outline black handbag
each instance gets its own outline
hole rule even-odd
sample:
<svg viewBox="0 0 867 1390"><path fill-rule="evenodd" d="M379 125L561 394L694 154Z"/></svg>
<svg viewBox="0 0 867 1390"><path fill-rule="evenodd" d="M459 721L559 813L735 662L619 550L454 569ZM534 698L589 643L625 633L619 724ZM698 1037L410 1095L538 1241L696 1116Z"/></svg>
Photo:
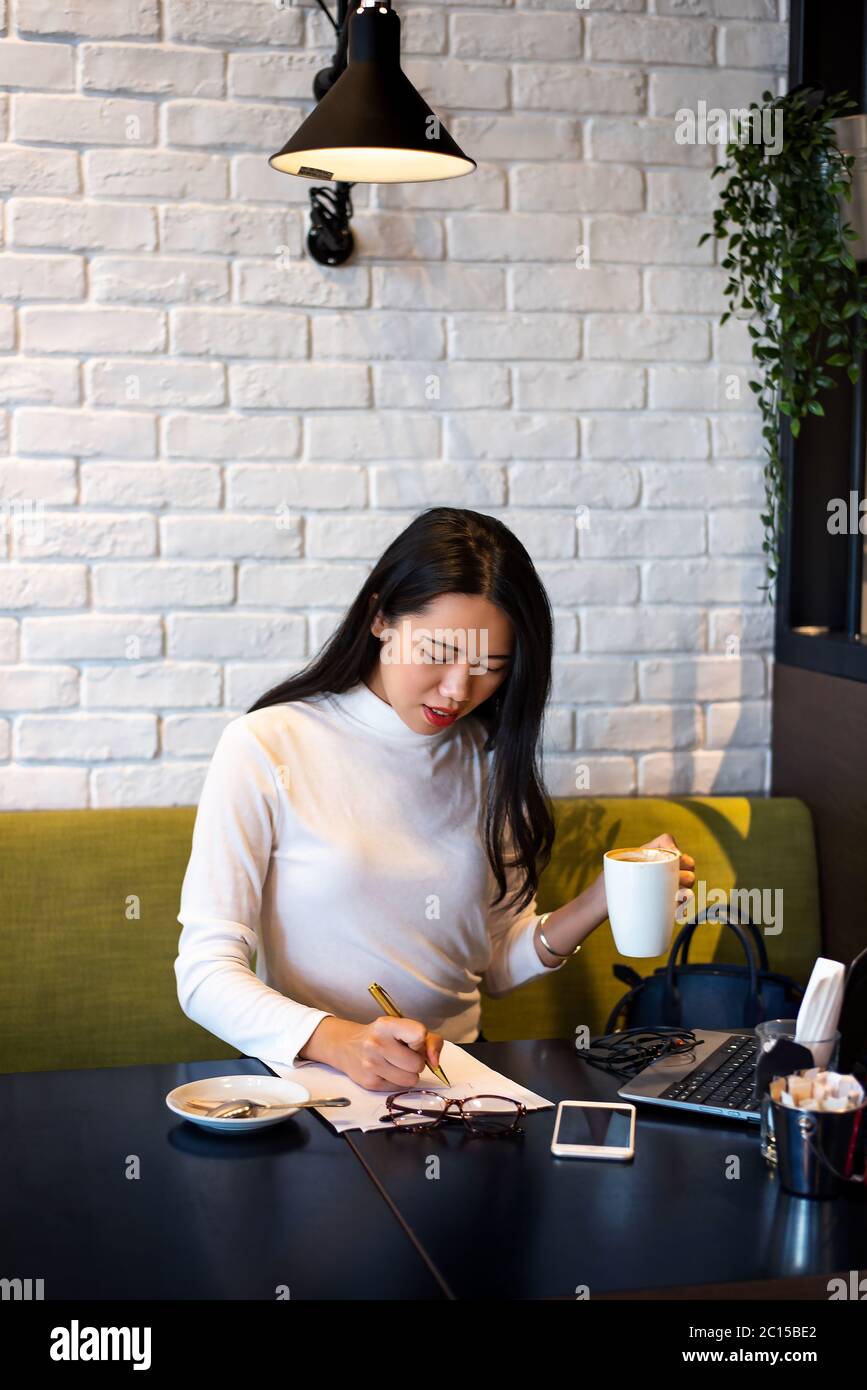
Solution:
<svg viewBox="0 0 867 1390"><path fill-rule="evenodd" d="M657 968L651 976L643 978L631 967L619 962L612 967L615 977L631 987L611 1012L604 1033L615 1032L621 1012L626 1016L622 1027L654 1027L661 1026L723 1030L751 1029L762 1020L794 1017L805 990L789 977L770 970L766 947L760 930L750 919L730 921L720 913L705 913L695 921L684 925L673 943L666 966ZM702 922L721 922L737 935L749 964L689 963L688 954L693 935ZM755 959L749 942L755 947Z"/></svg>

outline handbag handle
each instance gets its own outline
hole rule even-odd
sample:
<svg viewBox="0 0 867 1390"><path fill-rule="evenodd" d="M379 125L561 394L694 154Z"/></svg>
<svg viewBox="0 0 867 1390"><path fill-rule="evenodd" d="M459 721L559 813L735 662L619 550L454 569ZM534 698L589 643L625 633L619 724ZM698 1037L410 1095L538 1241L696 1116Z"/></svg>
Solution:
<svg viewBox="0 0 867 1390"><path fill-rule="evenodd" d="M613 1008L606 1023L603 1036L608 1036L616 1030L620 1015L625 1012L625 1017L628 1022L629 1008L632 1002L640 993L646 981L642 979L639 984L630 989Z"/></svg>
<svg viewBox="0 0 867 1390"><path fill-rule="evenodd" d="M767 952L763 937L755 923L748 916L745 921L736 923L732 922L726 917L719 915L711 917L709 913L709 909L705 909L703 916L698 917L695 922L686 924L687 930L680 933L683 943L681 949L681 959L680 964L687 965L689 949L695 929L700 925L706 922L715 922L734 928L739 925L746 927L757 950L760 970L767 972L770 968ZM748 957L751 952L747 951Z"/></svg>
<svg viewBox="0 0 867 1390"><path fill-rule="evenodd" d="M681 1008L680 995L675 982L677 956L684 940L688 942L698 923L687 923L680 931L671 949L665 972L664 997L664 1016L666 1023L676 1027L680 1022ZM736 933L741 943L748 962L749 988L744 1008L744 1026L754 1027L759 1018L762 1003L759 991L755 960L746 935L735 922L726 922L727 926Z"/></svg>

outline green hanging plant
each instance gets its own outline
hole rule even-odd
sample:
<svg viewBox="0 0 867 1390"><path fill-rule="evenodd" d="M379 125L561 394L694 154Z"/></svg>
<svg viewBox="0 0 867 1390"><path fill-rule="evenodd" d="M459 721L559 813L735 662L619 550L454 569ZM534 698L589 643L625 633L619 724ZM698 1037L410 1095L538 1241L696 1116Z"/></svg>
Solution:
<svg viewBox="0 0 867 1390"><path fill-rule="evenodd" d="M846 243L858 235L839 215L839 195L851 200L851 169L855 158L840 151L831 122L856 105L844 94L829 96L802 87L776 100L768 90L750 107L753 132L776 130L775 121L782 121L782 140L776 141L777 152L761 141L732 139L725 147L726 162L715 167L710 175L727 174L720 205L713 213L714 229L699 239L699 246L711 236L728 240L721 266L730 274L723 293L730 304L719 323L733 316L747 318L757 379L748 382L760 406L765 452L765 509L762 514L767 582L761 586L771 602L778 568L782 513L787 503L780 451L780 415L785 415L796 438L806 415L824 416L821 394L837 385L826 368L844 368L853 384L859 376L859 356L867 343L865 290L867 283Z"/></svg>

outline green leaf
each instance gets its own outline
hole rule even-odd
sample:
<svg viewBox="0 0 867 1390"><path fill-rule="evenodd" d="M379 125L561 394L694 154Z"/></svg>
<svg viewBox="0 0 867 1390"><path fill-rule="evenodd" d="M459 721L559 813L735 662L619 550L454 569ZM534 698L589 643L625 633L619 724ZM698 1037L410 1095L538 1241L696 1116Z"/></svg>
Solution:
<svg viewBox="0 0 867 1390"><path fill-rule="evenodd" d="M799 436L802 418L824 416L824 404L818 393L837 389L838 383L829 373L830 367L843 368L851 381L857 380L860 359L867 349L867 275L861 275L850 246L856 236L840 209L843 199L851 202L854 156L840 151L833 123L843 111L856 110L858 105L845 93L828 96L815 88L805 88L778 98L768 91L749 110L783 115L786 139L776 157L751 142L730 141L710 177L721 176L708 235L728 240L718 264L728 274L722 292L726 307L719 324L742 312L754 320L747 325L756 380L748 382L761 415L766 499L761 519L766 531L763 544L768 582L763 587L770 603L778 564L778 524L785 503L786 481L780 451L780 423L787 418L792 439Z"/></svg>

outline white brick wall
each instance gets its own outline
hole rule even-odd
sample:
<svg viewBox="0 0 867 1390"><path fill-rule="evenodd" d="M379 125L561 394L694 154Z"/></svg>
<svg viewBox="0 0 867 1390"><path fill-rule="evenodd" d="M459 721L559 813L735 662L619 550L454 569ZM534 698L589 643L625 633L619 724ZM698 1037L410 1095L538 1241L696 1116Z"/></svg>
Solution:
<svg viewBox="0 0 867 1390"><path fill-rule="evenodd" d="M0 451L0 808L193 803L223 724L317 650L385 544L424 506L452 502L501 515L531 550L556 608L555 693L546 729L548 782L553 794L574 794L578 767L593 793L755 792L768 789L771 613L761 594L761 439L746 380L749 347L741 323L719 328L721 273L699 235L710 226L716 149L674 142L674 111L702 100L729 108L783 85L788 23L780 0L436 0L401 5L406 70L481 167L452 183L355 188L357 259L331 272L305 258L307 183L276 174L265 161L309 110L312 75L329 60L334 41L320 11L304 0L0 0Z"/></svg>

